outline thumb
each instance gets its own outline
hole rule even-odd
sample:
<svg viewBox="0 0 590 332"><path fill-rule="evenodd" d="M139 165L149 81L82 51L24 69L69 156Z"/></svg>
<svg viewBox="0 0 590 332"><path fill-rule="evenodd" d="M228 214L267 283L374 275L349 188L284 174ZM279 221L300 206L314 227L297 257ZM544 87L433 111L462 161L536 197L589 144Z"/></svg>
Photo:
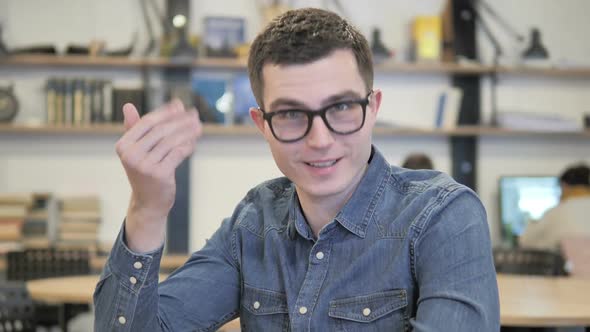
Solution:
<svg viewBox="0 0 590 332"><path fill-rule="evenodd" d="M136 108L133 104L129 103L126 103L123 107L122 112L123 110L124 120L124 126L126 131L133 127L139 120L140 118L139 114Z"/></svg>

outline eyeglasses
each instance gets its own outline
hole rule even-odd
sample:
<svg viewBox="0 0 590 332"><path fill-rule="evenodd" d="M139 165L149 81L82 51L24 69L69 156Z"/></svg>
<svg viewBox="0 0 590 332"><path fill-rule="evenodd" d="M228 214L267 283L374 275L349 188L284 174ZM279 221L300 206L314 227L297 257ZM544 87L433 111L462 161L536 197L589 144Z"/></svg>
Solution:
<svg viewBox="0 0 590 332"><path fill-rule="evenodd" d="M371 91L365 98L356 100L340 101L318 110L289 109L273 112L267 112L260 108L259 109L263 114L263 119L267 121L274 136L278 141L285 143L290 143L300 140L306 136L311 129L314 117L320 116L329 130L340 135L347 135L358 131L364 126L366 112L366 108L370 101Z"/></svg>

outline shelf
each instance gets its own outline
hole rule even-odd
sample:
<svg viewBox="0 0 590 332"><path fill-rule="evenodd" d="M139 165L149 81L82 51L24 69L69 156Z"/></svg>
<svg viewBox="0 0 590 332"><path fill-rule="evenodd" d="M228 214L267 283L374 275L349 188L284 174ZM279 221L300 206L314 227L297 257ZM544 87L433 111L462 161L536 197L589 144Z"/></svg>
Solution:
<svg viewBox="0 0 590 332"><path fill-rule="evenodd" d="M83 56L63 56L41 55L20 55L18 56L11 56L0 58L0 67L15 66L40 66L63 67L129 67L129 68L145 66L146 60L138 58L120 57L105 57ZM158 59L153 60L154 64L160 63L160 61Z"/></svg>
<svg viewBox="0 0 590 332"><path fill-rule="evenodd" d="M0 58L0 67L19 66L84 67L146 68L198 68L228 70L246 70L247 60L243 58L236 59L230 58L199 58L193 59L147 58L88 56L64 56L42 55L20 55L10 57ZM389 62L374 65L376 73L441 74L472 75L483 75L493 73L527 76L572 77L590 77L590 68L545 68L523 67L495 67L473 64L464 65L452 63L415 63L409 64Z"/></svg>
<svg viewBox="0 0 590 332"><path fill-rule="evenodd" d="M503 137L533 137L556 138L562 137L563 138L571 138L590 139L590 130L580 131L543 131L521 130L516 130L510 129L479 126L462 126L448 132L449 136L477 136L482 137L486 136Z"/></svg>
<svg viewBox="0 0 590 332"><path fill-rule="evenodd" d="M15 66L87 67L148 68L198 68L228 70L247 70L247 60L243 58L236 59L230 58L210 58L182 59L178 60L166 58L150 58L83 56L62 56L40 55L21 55L12 57L0 58L0 67ZM465 66L456 64L434 63L403 64L399 63L382 63L374 66L377 73L429 73L479 75L491 72L491 67L473 65Z"/></svg>
<svg viewBox="0 0 590 332"><path fill-rule="evenodd" d="M509 67L498 67L495 71L499 74L506 74L522 76L539 76L552 77L575 78L586 78L590 77L590 68L545 68L523 67L507 68Z"/></svg>
<svg viewBox="0 0 590 332"><path fill-rule="evenodd" d="M375 73L401 73L418 74L422 73L427 74L446 74L469 75L479 75L488 74L493 71L493 67L478 65L461 65L454 63L383 63L375 65Z"/></svg>
<svg viewBox="0 0 590 332"><path fill-rule="evenodd" d="M590 130L578 132L556 132L513 130L497 128L474 126L462 126L455 129L446 130L438 129L422 129L379 127L374 128L374 133L376 137L396 136L433 137L431 136L450 137L483 136L506 137L540 137L555 138L559 137L589 139L590 137ZM122 124L102 124L82 126L36 126L18 125L0 124L0 134L19 134L68 135L121 135L124 131ZM204 136L254 136L258 135L258 130L253 126L230 126L206 124L204 127Z"/></svg>
<svg viewBox="0 0 590 332"><path fill-rule="evenodd" d="M24 67L28 66L75 67L106 67L129 68L186 68L201 67L225 69L233 69L246 70L246 59L210 58L187 59L151 58L117 57L95 56L63 56L41 55L19 55L0 58L0 67L15 66L19 66Z"/></svg>

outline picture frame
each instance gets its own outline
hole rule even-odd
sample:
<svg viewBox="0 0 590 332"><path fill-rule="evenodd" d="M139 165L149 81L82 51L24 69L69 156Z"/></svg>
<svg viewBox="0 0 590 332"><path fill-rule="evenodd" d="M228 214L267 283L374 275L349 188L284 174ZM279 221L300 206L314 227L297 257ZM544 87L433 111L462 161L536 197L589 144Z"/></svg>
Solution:
<svg viewBox="0 0 590 332"><path fill-rule="evenodd" d="M232 58L237 57L237 54L235 48L245 42L245 18L241 17L209 16L204 18L204 31L203 35L205 54L209 57L228 57Z"/></svg>

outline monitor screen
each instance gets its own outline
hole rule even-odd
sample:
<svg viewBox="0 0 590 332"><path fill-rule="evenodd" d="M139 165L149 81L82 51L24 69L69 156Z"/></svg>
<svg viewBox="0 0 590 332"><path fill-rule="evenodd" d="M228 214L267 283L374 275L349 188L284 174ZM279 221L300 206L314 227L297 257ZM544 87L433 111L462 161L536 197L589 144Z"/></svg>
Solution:
<svg viewBox="0 0 590 332"><path fill-rule="evenodd" d="M500 214L502 233L504 240L511 242L523 232L530 220L540 219L547 210L558 204L561 194L561 189L559 183L559 178L555 176L502 176L499 182L500 204Z"/></svg>

